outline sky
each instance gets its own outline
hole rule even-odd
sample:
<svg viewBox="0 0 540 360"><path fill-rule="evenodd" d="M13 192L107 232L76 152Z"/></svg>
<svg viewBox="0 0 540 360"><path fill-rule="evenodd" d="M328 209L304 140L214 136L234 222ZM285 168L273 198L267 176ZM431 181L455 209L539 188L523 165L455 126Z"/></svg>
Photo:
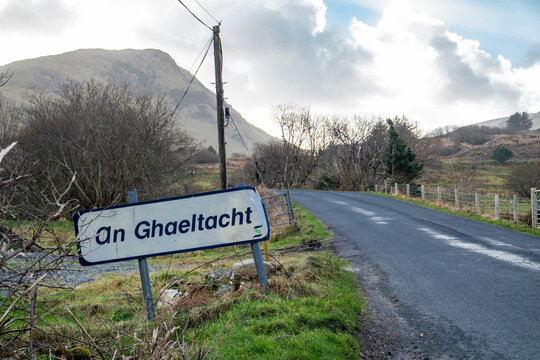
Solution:
<svg viewBox="0 0 540 360"><path fill-rule="evenodd" d="M272 117L274 106L291 103L310 107L314 113L389 117L405 116L426 131L446 125L464 125L506 116L518 111L540 112L540 1L535 0L238 0L181 0L210 28L220 20L224 60L223 76L227 100L250 122L276 136L280 133ZM159 49L170 54L179 66L194 72L198 64L196 59L213 32L197 20L176 0L98 0L88 1L66 0L0 0L0 66L20 60L86 48L123 49ZM214 78L213 56L209 55L198 73L199 81L212 90Z"/></svg>

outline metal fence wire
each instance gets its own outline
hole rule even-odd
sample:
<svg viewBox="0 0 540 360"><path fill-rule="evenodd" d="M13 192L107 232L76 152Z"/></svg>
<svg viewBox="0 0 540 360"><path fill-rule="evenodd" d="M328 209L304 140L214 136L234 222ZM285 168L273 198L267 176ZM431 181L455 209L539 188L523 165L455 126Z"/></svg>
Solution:
<svg viewBox="0 0 540 360"><path fill-rule="evenodd" d="M456 209L468 213L472 213L497 219L504 219L527 224L534 225L532 220L540 221L540 208L539 199L536 200L537 212L533 211L533 192L530 197L522 197L517 195L499 194L485 194L478 192L468 192L436 186L431 186L407 184L386 183L378 186L381 191L393 195L407 196L413 198L420 198L426 201L445 207ZM536 196L540 199L540 190L535 192ZM532 219L532 214L536 214L537 219Z"/></svg>

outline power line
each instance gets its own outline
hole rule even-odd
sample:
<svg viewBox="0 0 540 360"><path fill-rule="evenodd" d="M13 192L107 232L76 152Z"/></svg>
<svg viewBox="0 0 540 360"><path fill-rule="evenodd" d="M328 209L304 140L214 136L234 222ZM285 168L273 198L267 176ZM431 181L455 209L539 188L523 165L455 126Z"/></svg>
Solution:
<svg viewBox="0 0 540 360"><path fill-rule="evenodd" d="M212 43L213 37L213 35L209 42L207 42L206 49L205 53L191 79L187 87L180 100L174 108L171 114L171 116L175 114L176 110L177 110L187 94L191 86L195 79L197 74L201 67L208 53Z"/></svg>
<svg viewBox="0 0 540 360"><path fill-rule="evenodd" d="M213 31L211 27L209 26L193 13L182 1L183 0L177 0L189 13L203 25L209 29L209 30Z"/></svg>
<svg viewBox="0 0 540 360"><path fill-rule="evenodd" d="M249 154L251 152L248 145L247 144L244 140L240 132L232 115L229 115L230 119L244 147ZM254 154L251 154L250 158L251 158L252 163L259 177L264 188L267 188L266 184L265 184L263 176L261 172L258 168L256 163L254 159Z"/></svg>
<svg viewBox="0 0 540 360"><path fill-rule="evenodd" d="M222 23L216 19L211 13L206 10L198 0L194 0L201 8L204 11L215 21L216 21L217 25L218 24Z"/></svg>
<svg viewBox="0 0 540 360"><path fill-rule="evenodd" d="M197 57L196 58L191 66L190 65L189 71L191 72L194 67L198 61L201 56L202 56L205 51L206 48L209 47L211 42L212 42L213 38L211 37L204 46L201 50Z"/></svg>

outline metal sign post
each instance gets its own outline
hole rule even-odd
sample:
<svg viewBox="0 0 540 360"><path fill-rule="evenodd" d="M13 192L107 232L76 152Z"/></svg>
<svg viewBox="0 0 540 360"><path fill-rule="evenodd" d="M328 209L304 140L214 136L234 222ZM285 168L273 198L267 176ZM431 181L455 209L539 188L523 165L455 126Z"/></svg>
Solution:
<svg viewBox="0 0 540 360"><path fill-rule="evenodd" d="M143 293L143 297L145 301L147 318L149 322L154 319L155 315L153 299L150 280L149 275L148 267L146 258L139 258L138 261L141 281ZM138 201L137 190L129 190L128 193L128 203L137 203Z"/></svg>
<svg viewBox="0 0 540 360"><path fill-rule="evenodd" d="M260 283L261 287L266 288L268 285L268 281L261 250L259 242L255 242L250 244L258 278ZM268 257L268 249L265 243L263 243L267 255ZM237 185L237 189L246 185L242 183Z"/></svg>

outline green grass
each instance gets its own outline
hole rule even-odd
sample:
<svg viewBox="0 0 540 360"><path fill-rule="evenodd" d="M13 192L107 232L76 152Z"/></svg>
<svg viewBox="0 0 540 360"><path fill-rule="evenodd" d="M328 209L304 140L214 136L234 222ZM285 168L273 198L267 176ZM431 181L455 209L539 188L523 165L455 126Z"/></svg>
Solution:
<svg viewBox="0 0 540 360"><path fill-rule="evenodd" d="M540 229L531 229L528 225L521 223L516 223L509 221L501 219L497 220L484 217L474 214L470 214L440 206L424 201L416 199L397 196L386 194L384 193L368 192L373 194L386 197L404 201L429 208L451 214L495 225L509 229L526 233L533 235L540 236Z"/></svg>
<svg viewBox="0 0 540 360"><path fill-rule="evenodd" d="M262 298L252 301L238 303L218 318L190 331L188 335L200 341L206 340L209 347L215 353L219 353L220 359L349 359L358 357L359 347L355 339L355 335L359 325L358 318L362 311L364 303L357 290L353 273L340 270L344 263L327 253L320 255L306 258L318 281L314 289L320 296L309 295L286 298L271 292L265 294Z"/></svg>
<svg viewBox="0 0 540 360"><path fill-rule="evenodd" d="M209 271L229 267L240 258L251 258L249 246L229 247L149 259L149 263L171 268L151 273L151 282L155 301L161 289L174 280L180 281L175 287L191 294L177 304L173 311L157 309L157 318L151 325L146 322L139 275L135 273L124 275L111 273L102 275L98 281L81 285L71 291L65 290L40 288L39 295L42 304L58 304L52 313L43 311L47 306L38 307L39 326L63 336L36 339L51 342L55 348L58 340L66 349L81 344L97 356L97 351L83 341L88 338L80 327L80 323L101 349L111 355L111 339L120 352L127 356L137 340L152 335L152 330L166 323L179 326L178 337L198 346L205 346L213 357L223 359L349 359L358 357L360 349L355 337L364 305L364 299L358 289L353 273L343 270L347 263L326 251L308 252L299 251L303 242L328 240L331 236L324 225L305 209L295 204L294 208L298 226L290 228L283 234L268 241L270 251L280 262L273 262L277 272L269 277L270 287L265 291L257 287L257 279L247 279L239 291L216 295L215 290L220 286L228 283L228 279L216 281L205 276ZM59 229L65 229L67 221L53 225ZM20 304L22 309L29 308L24 299Z"/></svg>
<svg viewBox="0 0 540 360"><path fill-rule="evenodd" d="M511 193L511 189L507 188L506 180L512 169L519 164L510 162L505 164L499 164L492 160L475 160L467 158L447 158L442 160L442 167L436 171L437 177L429 180L430 183L448 188L454 188L456 185L463 186L473 187L480 192Z"/></svg>

